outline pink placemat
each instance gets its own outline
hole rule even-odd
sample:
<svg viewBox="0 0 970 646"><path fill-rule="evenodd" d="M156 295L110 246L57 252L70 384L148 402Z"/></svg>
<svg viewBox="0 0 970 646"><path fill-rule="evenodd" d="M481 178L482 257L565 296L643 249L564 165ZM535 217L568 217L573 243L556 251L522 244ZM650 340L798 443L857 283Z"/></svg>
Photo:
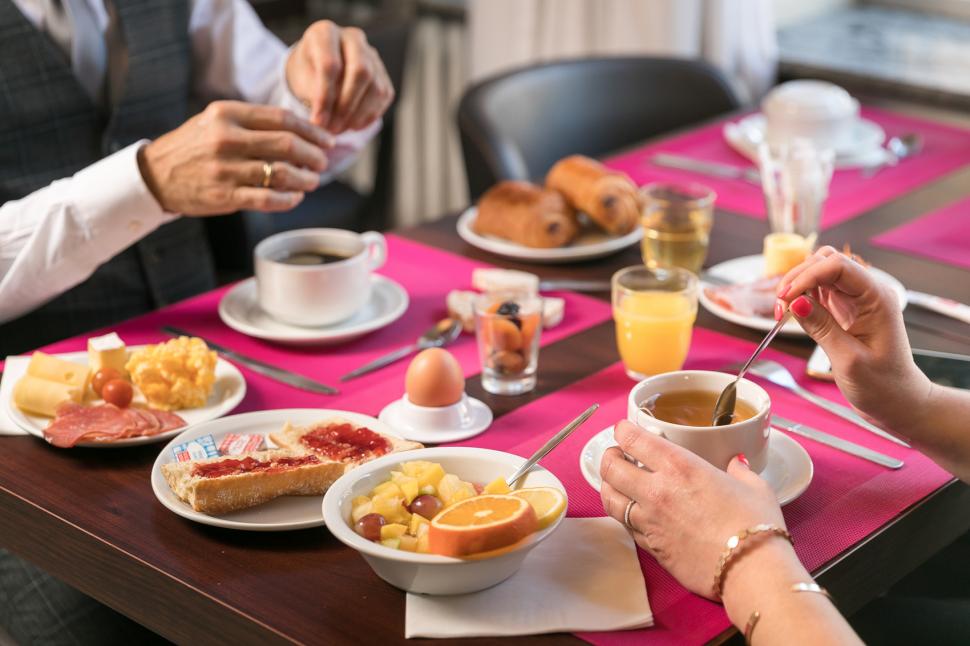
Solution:
<svg viewBox="0 0 970 646"><path fill-rule="evenodd" d="M905 253L924 257L939 262L970 269L970 198L953 203L932 213L924 215L901 226L878 236L872 240L873 244Z"/></svg>
<svg viewBox="0 0 970 646"><path fill-rule="evenodd" d="M885 168L871 178L864 178L858 169L837 170L834 174L822 219L822 229L827 229L924 185L970 162L970 130L960 128L874 108L863 108L862 116L879 124L885 129L887 137L915 132L924 136L924 148L920 154L893 167ZM766 212L760 187L745 181L716 179L684 171L656 166L649 161L651 156L662 151L708 161L714 161L740 167L750 167L753 163L727 145L722 133L724 120L676 137L641 148L605 161L607 166L627 173L640 185L656 181L692 181L707 185L717 193L718 208L760 219L766 219Z"/></svg>
<svg viewBox="0 0 970 646"><path fill-rule="evenodd" d="M472 269L488 265L389 234L387 263L379 273L400 283L410 295L410 305L401 319L385 328L345 344L329 346L293 347L266 342L238 333L222 323L217 313L218 303L229 288L221 288L111 327L130 345L159 342L168 338L160 330L161 325L172 325L225 346L242 354L338 387L342 392L335 396L319 395L294 388L255 373L240 365L246 377L248 389L245 399L234 412L287 408L339 408L376 416L387 403L403 395L404 375L409 363L406 359L352 381L340 384L339 377L354 368L414 340L434 322L446 316L445 297L450 289L470 289ZM540 343L544 346L610 319L611 310L608 302L574 293L562 293L565 303L565 318L558 326L542 332ZM464 334L448 348L460 362L466 376L479 374L480 366L474 335ZM50 345L44 350L54 352L84 350L90 333Z"/></svg>
<svg viewBox="0 0 970 646"><path fill-rule="evenodd" d="M771 384L765 384L777 414L815 427L906 461L905 466L895 472L801 438L794 438L810 453L815 469L813 481L802 496L784 508L786 521L795 539L796 550L806 567L813 571L878 529L900 512L948 482L953 477L918 452L890 443L834 416ZM566 484L570 517L603 516L599 494L586 483L579 468L580 453L591 437L626 416L627 396L633 384L618 363L567 388L543 398L500 418L485 434L461 444L508 451L528 457L557 430L592 403L601 403L601 410L541 462ZM687 592L646 553L639 552L656 626L648 629L609 633L584 633L579 636L591 643L605 645L646 644L690 644L707 642L730 625L722 607ZM698 327L695 331L686 369L722 369L726 364L748 358L755 345ZM835 401L845 402L835 385L799 377L799 381L813 392ZM766 356L784 363L796 376L804 375L804 361L769 349Z"/></svg>

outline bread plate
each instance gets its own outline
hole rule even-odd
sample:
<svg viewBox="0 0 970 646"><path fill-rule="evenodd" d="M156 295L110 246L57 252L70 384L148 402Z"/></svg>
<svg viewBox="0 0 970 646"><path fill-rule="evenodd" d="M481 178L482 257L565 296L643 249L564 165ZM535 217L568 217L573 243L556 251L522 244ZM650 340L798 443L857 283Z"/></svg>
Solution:
<svg viewBox="0 0 970 646"><path fill-rule="evenodd" d="M714 277L721 278L731 283L741 284L756 280L764 274L764 256L759 254L734 258L708 268L707 273ZM775 320L767 317L742 315L725 307L706 296L705 288L715 286L702 280L699 291L699 301L704 308L719 318L751 329L767 332L774 328ZM895 278L884 271L871 266L867 269L879 280L887 284L896 293L902 310L907 306L907 296L905 287ZM807 335L796 320L791 319L782 327L780 334L794 337Z"/></svg>
<svg viewBox="0 0 970 646"><path fill-rule="evenodd" d="M472 206L461 215L457 222L457 233L467 243L479 249L505 257L528 262L552 264L574 262L604 257L618 252L638 243L643 238L643 231L639 226L625 236L611 236L605 233L591 230L582 234L579 238L568 246L555 248L539 248L527 247L507 240L481 235L474 231L472 225L477 215L477 208Z"/></svg>
<svg viewBox="0 0 970 646"><path fill-rule="evenodd" d="M83 441L76 443L76 447L105 448L116 448L154 443L167 440L198 424L222 417L232 411L242 400L246 393L246 384L244 376L234 365L219 357L215 370L215 383L204 407L173 411L185 420L187 426L154 435L135 437L110 441ZM44 431L51 419L23 412L15 404L12 395L3 403L10 418L20 429L44 440ZM28 365L25 361L8 364L4 378L16 381L25 373ZM53 354L58 358L86 366L88 362L88 352L76 352ZM146 346L131 346L129 350L136 350Z"/></svg>
<svg viewBox="0 0 970 646"><path fill-rule="evenodd" d="M328 418L338 417L395 438L401 437L382 422L369 416L347 411L324 409L277 409L229 416L190 428L171 440L160 453L152 467L151 478L152 489L160 503L175 514L198 523L225 528L252 531L270 531L293 530L325 525L321 506L322 496L284 496L261 505L218 516L197 512L178 498L168 485L161 471L162 465L174 461L173 447L206 435L212 435L217 445L222 437L229 433L246 434L260 434L266 436L266 447L275 448L267 434L280 430L286 422L298 425L309 425Z"/></svg>

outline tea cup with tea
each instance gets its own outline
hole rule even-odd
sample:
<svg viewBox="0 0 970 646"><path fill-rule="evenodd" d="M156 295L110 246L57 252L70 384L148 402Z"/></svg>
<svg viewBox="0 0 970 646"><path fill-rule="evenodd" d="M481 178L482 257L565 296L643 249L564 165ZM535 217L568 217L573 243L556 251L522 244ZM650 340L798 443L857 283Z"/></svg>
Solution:
<svg viewBox="0 0 970 646"><path fill-rule="evenodd" d="M737 387L737 402L734 419L729 425L711 426L715 402L720 392L736 377L725 373L697 370L683 370L657 375L643 380L632 389L628 398L628 419L645 430L661 436L698 455L720 469L725 469L733 457L744 453L753 471L760 472L767 466L770 416L770 398L763 388L748 379L741 379Z"/></svg>
<svg viewBox="0 0 970 646"><path fill-rule="evenodd" d="M386 241L381 234L374 232L359 233L331 228L311 228L284 232L266 238L255 247L254 258L258 303L263 310L278 320L295 325L313 327L331 325L348 319L364 307L371 296L371 273L383 265L387 255Z"/></svg>

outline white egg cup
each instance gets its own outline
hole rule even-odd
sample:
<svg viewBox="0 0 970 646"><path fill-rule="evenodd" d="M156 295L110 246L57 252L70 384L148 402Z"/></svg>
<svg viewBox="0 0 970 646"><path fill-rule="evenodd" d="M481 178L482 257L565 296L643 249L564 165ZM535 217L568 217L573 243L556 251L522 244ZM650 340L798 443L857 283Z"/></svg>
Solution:
<svg viewBox="0 0 970 646"><path fill-rule="evenodd" d="M493 417L491 410L486 404L463 393L460 400L456 403L448 406L436 407L419 406L411 402L406 394L401 399L391 402L379 413L379 418L406 439L424 443L435 444L458 441L475 436L485 431L491 424Z"/></svg>

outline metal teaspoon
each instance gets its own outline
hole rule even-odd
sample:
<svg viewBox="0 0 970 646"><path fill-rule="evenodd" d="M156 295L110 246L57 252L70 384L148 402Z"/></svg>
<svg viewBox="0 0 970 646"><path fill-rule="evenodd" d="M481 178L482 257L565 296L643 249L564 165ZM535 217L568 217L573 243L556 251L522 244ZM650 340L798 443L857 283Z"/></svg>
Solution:
<svg viewBox="0 0 970 646"><path fill-rule="evenodd" d="M443 347L453 342L460 334L462 330L462 325L460 321L449 318L441 320L422 334L413 344L400 348L359 367L341 377L340 382L348 381L388 365L414 352L434 347Z"/></svg>

